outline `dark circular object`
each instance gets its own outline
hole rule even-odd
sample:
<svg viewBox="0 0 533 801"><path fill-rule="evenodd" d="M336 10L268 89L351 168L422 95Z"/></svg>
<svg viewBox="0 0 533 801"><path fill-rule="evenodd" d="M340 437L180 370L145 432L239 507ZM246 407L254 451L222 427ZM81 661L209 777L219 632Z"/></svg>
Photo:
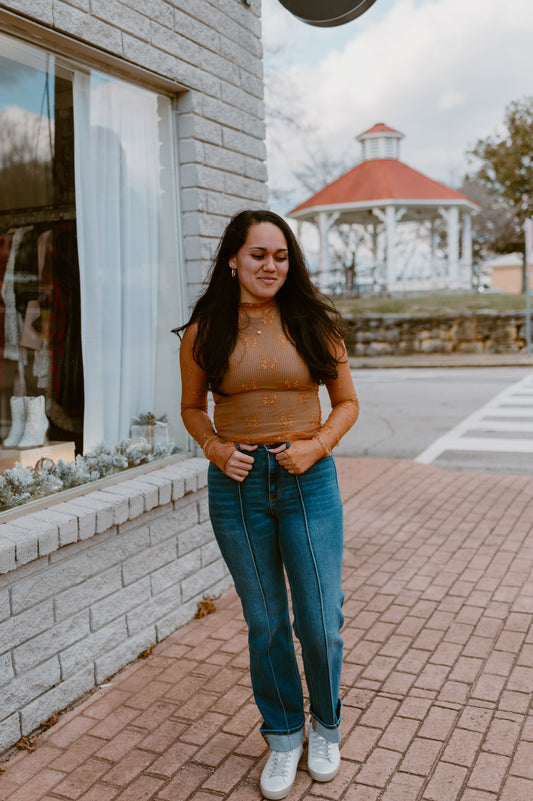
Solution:
<svg viewBox="0 0 533 801"><path fill-rule="evenodd" d="M308 24L321 27L332 27L341 25L351 21L362 14L372 6L376 0L280 0L281 4L290 12L299 19Z"/></svg>
<svg viewBox="0 0 533 801"><path fill-rule="evenodd" d="M56 472L56 465L54 461L49 457L41 457L36 463L34 468L37 473L41 474L46 471L54 473Z"/></svg>

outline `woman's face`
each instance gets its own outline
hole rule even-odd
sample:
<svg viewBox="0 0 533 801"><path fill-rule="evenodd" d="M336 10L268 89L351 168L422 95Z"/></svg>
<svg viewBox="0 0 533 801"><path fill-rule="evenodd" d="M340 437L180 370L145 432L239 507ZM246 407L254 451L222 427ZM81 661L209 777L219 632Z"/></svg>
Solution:
<svg viewBox="0 0 533 801"><path fill-rule="evenodd" d="M273 298L285 282L289 267L288 249L286 239L280 228L269 222L260 222L250 226L246 240L242 247L229 261L230 267L236 270L240 288L240 302L261 303Z"/></svg>

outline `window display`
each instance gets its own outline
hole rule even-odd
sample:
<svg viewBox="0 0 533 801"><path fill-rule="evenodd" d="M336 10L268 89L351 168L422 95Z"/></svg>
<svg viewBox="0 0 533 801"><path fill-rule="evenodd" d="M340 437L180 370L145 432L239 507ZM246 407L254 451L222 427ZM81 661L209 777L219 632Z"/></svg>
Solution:
<svg viewBox="0 0 533 801"><path fill-rule="evenodd" d="M78 66L12 38L0 34L0 442L0 472L15 464L24 449L49 448L43 455L54 459L53 448L60 446L60 457L84 453L102 443L111 447L130 435L133 420L143 414L167 415L171 440L182 446L183 430L177 416L178 380L169 381L169 374L176 376L176 349L169 332L180 313L172 99L140 87Z"/></svg>

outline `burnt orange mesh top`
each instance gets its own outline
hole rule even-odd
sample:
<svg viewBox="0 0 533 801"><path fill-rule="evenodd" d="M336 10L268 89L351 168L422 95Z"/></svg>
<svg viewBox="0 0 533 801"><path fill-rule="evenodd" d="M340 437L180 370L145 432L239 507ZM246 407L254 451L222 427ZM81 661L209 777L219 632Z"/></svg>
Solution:
<svg viewBox="0 0 533 801"><path fill-rule="evenodd" d="M344 343L339 345L338 377L326 384L333 409L322 426L317 384L313 380L306 365L284 333L275 300L261 304L241 304L239 316L239 332L236 345L230 357L228 371L221 385L222 394L215 394L214 427L207 411L208 380L204 372L192 356L197 327L194 323L184 333L180 353L182 380L181 414L187 430L202 448L206 456L223 470L226 462L235 448L234 443L271 444L310 438L317 435L325 451L331 450L358 418L359 404L351 376Z"/></svg>

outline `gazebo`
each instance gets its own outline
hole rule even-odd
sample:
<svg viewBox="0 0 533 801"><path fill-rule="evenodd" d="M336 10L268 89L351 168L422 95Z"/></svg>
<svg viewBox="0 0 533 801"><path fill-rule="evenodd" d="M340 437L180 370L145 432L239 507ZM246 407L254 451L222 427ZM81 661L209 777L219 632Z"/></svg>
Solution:
<svg viewBox="0 0 533 801"><path fill-rule="evenodd" d="M319 268L322 286L327 286L330 267L328 236L333 226L358 225L371 230L373 274L377 276L380 288L387 291L451 289L467 289L471 287L472 257L471 216L479 206L462 194L426 176L400 161L400 141L405 135L383 123L378 123L357 137L362 146L362 159L360 163L289 212L287 216L300 223L309 221L319 229ZM397 251L398 224L423 222L429 238L429 252L422 275L410 276ZM439 240L444 221L445 260L439 259Z"/></svg>

